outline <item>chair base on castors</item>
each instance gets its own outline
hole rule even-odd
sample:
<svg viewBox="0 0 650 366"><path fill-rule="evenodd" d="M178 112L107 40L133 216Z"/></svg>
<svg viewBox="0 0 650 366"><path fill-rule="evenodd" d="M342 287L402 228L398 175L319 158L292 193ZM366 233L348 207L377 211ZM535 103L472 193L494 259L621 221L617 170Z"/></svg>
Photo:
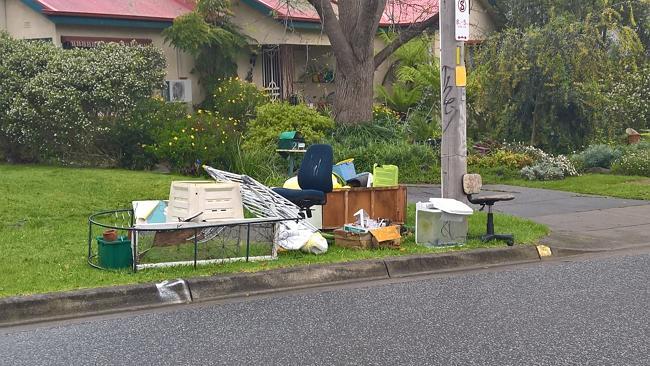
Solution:
<svg viewBox="0 0 650 366"><path fill-rule="evenodd" d="M508 246L513 246L514 244L514 236L512 235L500 234L486 234L481 237L482 242L488 242L494 240L501 240L506 241Z"/></svg>
<svg viewBox="0 0 650 366"><path fill-rule="evenodd" d="M481 237L483 242L487 242L493 240L501 240L506 241L508 246L514 246L514 235L510 234L494 234L494 219L492 209L492 205L488 205L487 222L487 233Z"/></svg>

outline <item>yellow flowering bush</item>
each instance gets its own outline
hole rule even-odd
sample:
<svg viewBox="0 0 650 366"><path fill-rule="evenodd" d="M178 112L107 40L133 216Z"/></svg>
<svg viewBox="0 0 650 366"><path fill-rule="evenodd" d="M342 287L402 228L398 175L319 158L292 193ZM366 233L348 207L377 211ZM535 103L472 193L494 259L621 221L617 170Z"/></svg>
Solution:
<svg viewBox="0 0 650 366"><path fill-rule="evenodd" d="M233 157L236 153L241 135L237 128L240 121L233 118L225 118L211 111L199 110L195 113L186 115L181 118L165 122L156 133L156 144L145 147L146 151L153 153L159 160L168 162L174 170L184 174L198 175L201 171L201 165L207 164L226 169L230 169L233 164Z"/></svg>
<svg viewBox="0 0 650 366"><path fill-rule="evenodd" d="M211 98L207 98L204 105L205 109L210 110L225 118L229 118L238 119L244 125L251 119L255 117L255 111L258 106L267 103L268 99L261 90L251 83L243 81L236 77L232 77L221 80L213 90ZM245 126L239 126L241 131Z"/></svg>
<svg viewBox="0 0 650 366"><path fill-rule="evenodd" d="M468 165L479 168L492 168L501 167L511 169L520 169L528 165L532 165L534 161L531 157L523 153L518 153L506 150L496 150L496 151L487 155L472 155L468 156Z"/></svg>

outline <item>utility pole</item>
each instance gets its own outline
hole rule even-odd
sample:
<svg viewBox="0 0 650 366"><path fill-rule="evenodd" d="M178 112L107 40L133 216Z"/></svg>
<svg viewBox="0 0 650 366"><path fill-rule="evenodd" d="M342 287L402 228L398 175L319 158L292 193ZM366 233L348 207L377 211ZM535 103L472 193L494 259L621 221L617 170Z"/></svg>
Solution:
<svg viewBox="0 0 650 366"><path fill-rule="evenodd" d="M462 186L462 177L467 171L466 113L466 75L464 59L464 41L469 40L469 0L439 0L439 20L441 55L441 106L442 120L441 169L442 197L455 199L463 202L467 202Z"/></svg>

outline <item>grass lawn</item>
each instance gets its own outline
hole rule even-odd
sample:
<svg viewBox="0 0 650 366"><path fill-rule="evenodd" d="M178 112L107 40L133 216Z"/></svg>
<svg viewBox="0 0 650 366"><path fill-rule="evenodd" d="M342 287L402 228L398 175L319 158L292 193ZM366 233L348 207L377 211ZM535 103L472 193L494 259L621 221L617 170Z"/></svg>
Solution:
<svg viewBox="0 0 650 366"><path fill-rule="evenodd" d="M282 253L277 261L254 263L236 263L202 266L195 270L191 267L182 267L143 270L137 273L101 271L90 267L86 262L87 248L87 215L101 210L130 207L130 201L138 199L165 199L169 193L169 185L172 180L187 179L179 176L117 170L79 169L36 166L0 165L0 194L3 204L0 208L0 279L0 297L112 285L154 281L180 277L188 277L232 272L251 271L316 263L330 263L408 254L472 249L486 246L475 238L461 248L430 249L415 245L413 235L404 238L401 250L356 251L333 247L324 255L316 256L296 252ZM498 214L495 220L497 232L514 233L517 243L533 243L548 233L547 227L526 220ZM477 213L470 218L470 237L477 237L485 231L485 213ZM409 223L413 223L413 206L409 206ZM503 246L503 243L492 243L488 246Z"/></svg>
<svg viewBox="0 0 650 366"><path fill-rule="evenodd" d="M529 187L534 188L540 188L606 196L633 199L637 199L650 200L650 178L646 177L613 175L607 174L586 174L578 177L569 177L562 180L554 181L530 181L522 179L511 179L498 181L500 184L504 184Z"/></svg>

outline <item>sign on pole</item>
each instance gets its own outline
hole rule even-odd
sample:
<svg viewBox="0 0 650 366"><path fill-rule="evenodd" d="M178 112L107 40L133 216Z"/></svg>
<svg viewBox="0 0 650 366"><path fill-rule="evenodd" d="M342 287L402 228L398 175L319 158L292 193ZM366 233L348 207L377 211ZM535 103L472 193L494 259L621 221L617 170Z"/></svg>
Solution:
<svg viewBox="0 0 650 366"><path fill-rule="evenodd" d="M455 0L455 39L458 41L468 41L470 36L470 25L469 4L469 0Z"/></svg>

